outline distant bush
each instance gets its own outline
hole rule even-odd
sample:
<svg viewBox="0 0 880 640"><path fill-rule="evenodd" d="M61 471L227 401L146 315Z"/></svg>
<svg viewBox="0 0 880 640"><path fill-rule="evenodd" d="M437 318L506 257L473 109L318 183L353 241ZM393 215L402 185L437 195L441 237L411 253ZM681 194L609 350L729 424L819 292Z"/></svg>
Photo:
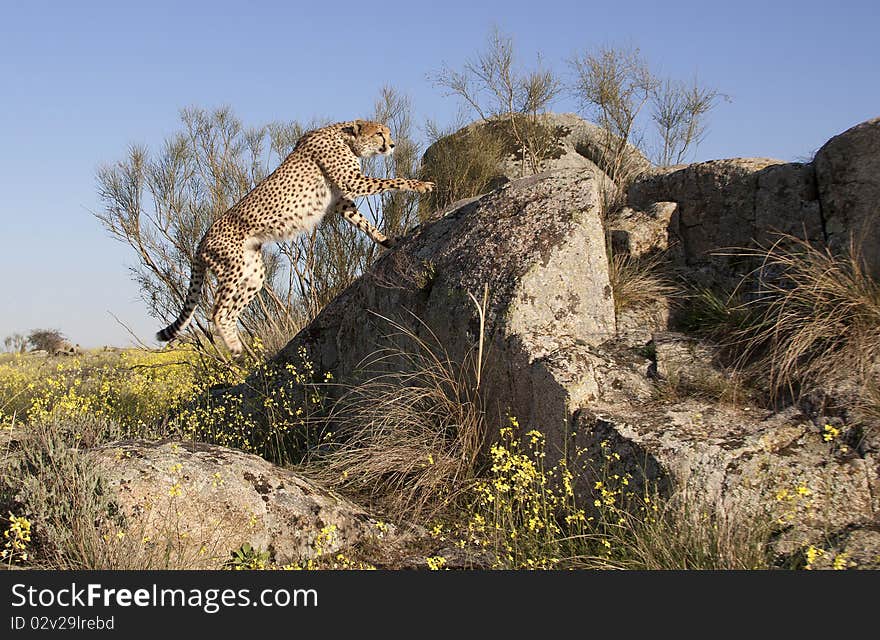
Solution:
<svg viewBox="0 0 880 640"><path fill-rule="evenodd" d="M19 353L24 352L27 346L27 338L21 334L17 333L14 333L4 338L4 347L7 352L14 353Z"/></svg>
<svg viewBox="0 0 880 640"><path fill-rule="evenodd" d="M65 345L67 341L66 337L58 330L54 329L35 329L30 332L27 338L28 344L35 350L44 350L51 354Z"/></svg>

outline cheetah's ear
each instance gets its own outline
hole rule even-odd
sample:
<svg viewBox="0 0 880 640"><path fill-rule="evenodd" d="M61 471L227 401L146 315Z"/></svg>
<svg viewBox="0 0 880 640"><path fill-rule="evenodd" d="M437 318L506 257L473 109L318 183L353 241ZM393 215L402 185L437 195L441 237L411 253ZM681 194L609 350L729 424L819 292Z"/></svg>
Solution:
<svg viewBox="0 0 880 640"><path fill-rule="evenodd" d="M364 122L363 120L357 120L353 122L342 128L343 133L350 135L353 137L359 136Z"/></svg>

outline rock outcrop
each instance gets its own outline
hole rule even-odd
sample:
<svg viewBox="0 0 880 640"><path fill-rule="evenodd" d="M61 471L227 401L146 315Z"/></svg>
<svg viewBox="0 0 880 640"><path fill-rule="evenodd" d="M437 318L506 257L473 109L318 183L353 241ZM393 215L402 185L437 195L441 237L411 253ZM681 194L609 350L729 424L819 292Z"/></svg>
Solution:
<svg viewBox="0 0 880 640"><path fill-rule="evenodd" d="M364 377L364 364L377 350L388 347L395 329L388 320L400 323L459 363L479 339L479 317L469 294L481 299L484 286L489 293L486 327L488 361L484 381L503 402L498 406L500 426L507 412L530 424L544 424L559 444L572 409L594 400L602 388L634 387L617 379L628 374L611 374L598 347L615 336L615 319L603 230L598 213L598 185L593 172L568 169L517 180L485 196L454 206L403 240L398 248L379 259L369 271L327 306L316 319L279 353L275 360L298 365L303 353L318 372L331 372L335 379L348 383ZM385 357L369 375L403 365L401 361Z"/></svg>
<svg viewBox="0 0 880 640"><path fill-rule="evenodd" d="M604 159L610 155L608 150L609 138L601 128L572 113L555 114L549 113L536 116L533 125L540 129L540 137L545 139L538 168L539 172L572 169L588 170L600 175L604 175L600 167L605 165ZM489 129L504 142L502 160L498 173L490 183L497 185L533 174L527 157L524 161L522 148L510 133L510 127L504 118L496 118L485 121L477 121L451 135L459 136L470 130L477 128ZM621 167L631 175L638 175L649 171L654 167L640 151L627 143L622 154ZM429 156L436 145L443 145L444 141L440 140L426 150L425 157Z"/></svg>
<svg viewBox="0 0 880 640"><path fill-rule="evenodd" d="M612 466L609 472L644 477L686 492L697 504L716 505L720 512L732 513L766 509L777 522L780 533L774 538L772 547L780 557L788 557L807 544L825 547L828 539L846 539L856 530L868 536L879 526L876 514L880 511L880 479L877 456L825 440L823 427L793 407L777 413L745 404L740 406L692 399L667 404L649 403L586 408L577 413L575 423L579 447L598 453L600 443L605 442L604 451L620 454L622 462ZM880 566L880 545L873 546L874 556L865 566ZM855 548L840 542L837 553L852 554ZM861 555L867 555L866 541L861 539Z"/></svg>
<svg viewBox="0 0 880 640"><path fill-rule="evenodd" d="M450 206L405 238L335 300L275 357L277 364L298 364L304 355L320 375L328 373L345 386L375 374L404 367L406 359L387 357L365 368L370 356L394 342L392 320L436 347L454 361L461 361L480 338L480 318L472 300L488 286L489 300L485 327L487 363L483 376L493 424L503 425L507 415L516 416L524 430L538 429L546 434L552 457L562 457L573 436L585 451L614 450L624 471L690 492L694 499L724 510L767 508L784 526L773 547L784 557L809 544L833 541L839 551L878 565L878 520L880 488L880 453L861 442L828 440L827 417L792 407L773 412L743 400L729 404L698 397L658 399L658 386L677 380L692 387L723 385L728 373L718 366L713 348L690 337L669 333L662 323L644 329L642 343L621 337L609 278L607 236L615 250L637 257L659 254L696 286L728 288L753 266L726 251L773 243L778 231L832 244L871 219L878 190L878 121L871 121L835 138L818 154L815 165L764 159L720 160L649 172L629 188L627 205L608 221L608 236L599 215L600 183L607 178L573 143L558 158L564 167L512 181L486 195ZM581 490L589 494L593 483L581 477Z"/></svg>
<svg viewBox="0 0 880 640"><path fill-rule="evenodd" d="M834 250L848 250L851 234L861 243L862 253L876 278L880 276L880 196L880 118L876 118L855 126L828 141L817 153L813 162L817 177L819 194L828 242Z"/></svg>
<svg viewBox="0 0 880 640"><path fill-rule="evenodd" d="M880 276L880 166L880 122L880 117L860 124L833 138L820 149L812 163L790 163L764 158L734 158L648 171L629 188L627 201L630 219L637 211L643 217L659 205L674 202L677 206L666 227L648 224L648 228L668 233L653 249L676 248L671 260L699 286L731 287L756 265L735 254L758 245L766 247L778 240L780 234L788 234L816 243L825 244L834 251L848 251L852 240L856 241L872 274ZM611 219L611 229L626 232L626 227Z"/></svg>
<svg viewBox="0 0 880 640"><path fill-rule="evenodd" d="M124 519L124 534L142 539L145 545L157 545L160 550L167 547L190 568L218 568L230 557L230 553L245 544L269 554L269 560L279 565L298 563L389 534L389 527L379 524L360 508L340 496L331 493L291 471L271 464L259 457L224 447L199 443L130 441L119 441L102 446L88 452L112 491L112 498Z"/></svg>
<svg viewBox="0 0 880 640"><path fill-rule="evenodd" d="M823 241L823 227L815 175L812 165L757 158L737 158L706 162L655 171L634 182L628 193L628 204L631 209L648 212L662 203L675 202L675 215L666 214L668 236L658 248L663 251L664 245L676 247L679 268L699 287L728 286L738 281L755 266L735 254L758 245L768 246L778 239L780 232L815 241ZM612 219L612 229L621 227Z"/></svg>

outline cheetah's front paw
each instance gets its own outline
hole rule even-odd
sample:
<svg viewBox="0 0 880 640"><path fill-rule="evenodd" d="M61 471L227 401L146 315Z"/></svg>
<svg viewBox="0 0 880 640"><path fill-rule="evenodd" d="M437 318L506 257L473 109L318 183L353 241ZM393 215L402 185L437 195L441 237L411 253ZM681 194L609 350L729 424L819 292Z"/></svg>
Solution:
<svg viewBox="0 0 880 640"><path fill-rule="evenodd" d="M427 193L433 191L435 186L433 182L422 181L414 180L409 180L407 186L408 190L420 193Z"/></svg>

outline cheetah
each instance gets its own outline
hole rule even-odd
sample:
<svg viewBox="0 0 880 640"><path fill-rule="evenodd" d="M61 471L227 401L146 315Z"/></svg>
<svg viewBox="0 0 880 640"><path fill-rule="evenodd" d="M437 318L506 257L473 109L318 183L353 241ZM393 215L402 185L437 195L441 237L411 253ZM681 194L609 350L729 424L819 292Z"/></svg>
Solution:
<svg viewBox="0 0 880 640"><path fill-rule="evenodd" d="M385 248L393 247L394 241L381 233L359 212L352 198L395 190L428 193L434 188L434 183L402 178L382 179L363 175L358 159L391 154L395 146L387 126L373 121L356 120L332 124L306 133L298 141L294 149L273 172L212 223L198 245L192 266L190 282L183 309L175 321L156 335L159 341L171 341L190 324L201 294L207 270L214 272L218 284L211 322L232 354L239 355L243 349L236 327L238 316L258 293L266 280L261 250L265 242L289 240L301 233L310 232L327 214L338 213L348 222Z"/></svg>

